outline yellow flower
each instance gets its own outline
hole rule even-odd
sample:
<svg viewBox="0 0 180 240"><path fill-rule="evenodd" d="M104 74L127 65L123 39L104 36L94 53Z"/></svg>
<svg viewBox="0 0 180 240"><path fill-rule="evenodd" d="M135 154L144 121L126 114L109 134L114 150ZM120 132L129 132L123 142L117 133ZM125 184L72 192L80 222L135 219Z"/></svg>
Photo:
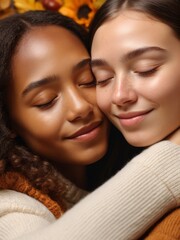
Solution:
<svg viewBox="0 0 180 240"><path fill-rule="evenodd" d="M51 10L55 10L66 16L67 16L75 20L78 24L82 25L87 28L88 28L89 25L97 10L105 1L106 0L54 0L54 3L56 3L56 6L54 5L52 6L53 1L51 0L13 0L15 9L19 12L22 13L31 10L44 10L48 9ZM0 0L1 1L11 1L9 0ZM60 7L59 8L58 10L58 3ZM57 8L56 10L55 7Z"/></svg>
<svg viewBox="0 0 180 240"><path fill-rule="evenodd" d="M44 10L44 8L41 2L40 1L32 0L14 0L14 5L18 12L21 12L19 13L25 12L31 10Z"/></svg>
<svg viewBox="0 0 180 240"><path fill-rule="evenodd" d="M84 26L87 28L95 14L96 10L95 6L93 4L92 0L65 0L63 5L59 10L59 12L73 19L79 24Z"/></svg>
<svg viewBox="0 0 180 240"><path fill-rule="evenodd" d="M101 6L105 1L106 0L93 0L93 3L96 9L100 8Z"/></svg>

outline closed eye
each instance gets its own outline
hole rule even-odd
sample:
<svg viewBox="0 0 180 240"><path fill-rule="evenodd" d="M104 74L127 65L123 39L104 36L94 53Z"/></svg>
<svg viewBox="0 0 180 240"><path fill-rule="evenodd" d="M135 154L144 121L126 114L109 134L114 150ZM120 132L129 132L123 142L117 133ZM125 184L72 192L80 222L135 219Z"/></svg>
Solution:
<svg viewBox="0 0 180 240"><path fill-rule="evenodd" d="M35 105L34 107L44 110L48 109L53 106L57 98L56 96L55 98L54 98L47 102L40 104Z"/></svg>
<svg viewBox="0 0 180 240"><path fill-rule="evenodd" d="M134 72L141 76L143 77L147 77L153 75L158 69L158 67L156 67L149 70L145 71L136 71Z"/></svg>
<svg viewBox="0 0 180 240"><path fill-rule="evenodd" d="M102 86L106 85L109 81L113 79L113 77L111 77L101 80L96 80L96 85L98 86Z"/></svg>
<svg viewBox="0 0 180 240"><path fill-rule="evenodd" d="M79 84L80 87L95 87L96 86L96 82L94 78L92 81L86 82Z"/></svg>

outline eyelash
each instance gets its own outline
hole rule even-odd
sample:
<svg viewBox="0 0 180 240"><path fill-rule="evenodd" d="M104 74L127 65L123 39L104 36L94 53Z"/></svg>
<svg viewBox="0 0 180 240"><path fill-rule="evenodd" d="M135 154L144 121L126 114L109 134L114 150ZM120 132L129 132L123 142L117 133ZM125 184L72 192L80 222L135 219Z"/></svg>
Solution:
<svg viewBox="0 0 180 240"><path fill-rule="evenodd" d="M96 82L97 87L99 85L105 85L105 84L109 82L107 81L109 81L114 77L111 77L103 80L97 81Z"/></svg>
<svg viewBox="0 0 180 240"><path fill-rule="evenodd" d="M92 87L96 86L96 82L94 78L92 81L86 83L82 83L78 85L80 86L85 87Z"/></svg>
<svg viewBox="0 0 180 240"><path fill-rule="evenodd" d="M35 105L35 107L36 107L43 110L50 108L54 103L57 97L54 98L47 102L42 104Z"/></svg>
<svg viewBox="0 0 180 240"><path fill-rule="evenodd" d="M138 71L134 71L134 73L135 73L142 77L147 77L152 75L158 70L159 66L155 67L154 68L147 71L142 72ZM109 77L109 78L102 80L98 81L97 79L96 81L96 86L103 86L107 84L113 77Z"/></svg>
<svg viewBox="0 0 180 240"><path fill-rule="evenodd" d="M153 75L158 69L158 67L156 67L147 71L141 72L136 71L135 73L136 73L143 77L147 77Z"/></svg>

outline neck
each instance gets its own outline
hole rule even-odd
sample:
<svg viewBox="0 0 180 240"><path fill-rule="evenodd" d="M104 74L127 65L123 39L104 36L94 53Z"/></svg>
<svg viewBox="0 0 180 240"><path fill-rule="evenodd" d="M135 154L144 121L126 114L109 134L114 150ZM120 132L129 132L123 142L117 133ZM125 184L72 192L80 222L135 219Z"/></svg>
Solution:
<svg viewBox="0 0 180 240"><path fill-rule="evenodd" d="M166 139L176 144L180 145L180 127L179 127L169 135L168 136Z"/></svg>

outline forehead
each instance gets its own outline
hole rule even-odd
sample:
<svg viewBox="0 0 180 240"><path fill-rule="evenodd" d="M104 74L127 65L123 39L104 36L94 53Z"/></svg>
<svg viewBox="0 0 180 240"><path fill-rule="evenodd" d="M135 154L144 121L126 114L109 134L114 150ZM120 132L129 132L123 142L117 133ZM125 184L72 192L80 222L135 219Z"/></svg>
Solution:
<svg viewBox="0 0 180 240"><path fill-rule="evenodd" d="M104 23L99 27L94 36L92 47L92 51L96 44L96 51L102 48L102 42L105 44L111 44L112 47L115 44L119 44L123 47L126 47L130 45L133 47L134 43L145 44L145 40L154 44L158 41L169 41L168 38L174 37L173 31L169 26L150 16L144 13L139 12L132 10L124 10L119 12L116 16ZM111 38L117 38L116 42ZM113 45L112 43L113 40Z"/></svg>
<svg viewBox="0 0 180 240"><path fill-rule="evenodd" d="M50 75L60 75L67 74L72 71L73 66L82 60L89 57L88 53L82 42L72 33L68 30L61 27L51 26L44 26L42 27L36 27L29 31L20 42L17 50L12 60L12 67L13 79L15 79L14 84L22 83L25 85L33 81L46 77Z"/></svg>
<svg viewBox="0 0 180 240"><path fill-rule="evenodd" d="M35 27L28 31L20 42L17 49L12 62L13 72L22 69L23 66L26 66L26 71L30 66L30 72L32 71L32 67L36 68L40 65L41 66L48 65L54 62L58 62L62 61L65 65L69 61L78 61L77 57L81 58L88 55L86 49L83 44L78 37L76 37L73 33L66 29L61 27L53 26L45 26L41 27Z"/></svg>
<svg viewBox="0 0 180 240"><path fill-rule="evenodd" d="M159 20L152 16L146 13L135 10L122 10L118 12L117 12L114 16L108 19L100 26L98 30L101 29L103 29L109 27L113 25L115 26L116 24L120 26L121 26L121 30L126 31L130 28L128 26L131 24L135 24L141 26L141 27L145 25L156 25L156 23L163 24L161 25L166 25ZM124 25L125 23L129 25Z"/></svg>
<svg viewBox="0 0 180 240"><path fill-rule="evenodd" d="M18 54L22 52L31 54L31 50L37 50L37 53L41 51L42 50L51 49L53 48L49 46L53 46L60 49L62 45L62 48L71 46L71 47L75 45L75 46L79 47L84 48L83 44L77 36L76 36L70 31L62 27L60 27L51 25L49 26L40 26L34 27L25 34L25 35L20 42L17 49L16 53L18 53Z"/></svg>

